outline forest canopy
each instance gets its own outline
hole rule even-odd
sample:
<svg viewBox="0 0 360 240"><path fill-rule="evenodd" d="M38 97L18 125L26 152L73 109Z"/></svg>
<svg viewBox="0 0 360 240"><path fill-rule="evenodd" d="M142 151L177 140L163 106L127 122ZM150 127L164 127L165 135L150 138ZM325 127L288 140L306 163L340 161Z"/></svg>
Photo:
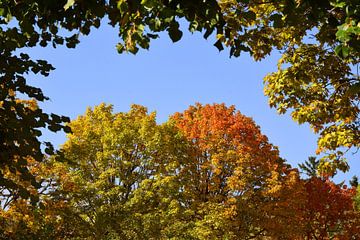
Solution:
<svg viewBox="0 0 360 240"><path fill-rule="evenodd" d="M10 239L88 238L129 239L211 239L226 238L299 239L358 239L358 213L354 206L356 190L333 182L329 178L339 170L346 171L349 167L344 156L350 149L358 149L360 144L359 115L360 4L358 0L164 0L40 0L5 0L0 2L0 146L1 238ZM224 105L194 105L184 112L175 114L165 124L157 125L154 113L149 113L143 106L135 106L127 113L113 113L110 105L103 105L88 110L86 114L71 122L68 117L42 111L38 104L49 99L40 88L32 86L26 81L29 75L48 76L54 67L45 60L37 60L25 52L28 48L65 46L74 49L80 42L80 35L88 35L105 22L118 30L119 38L116 51L136 54L141 49L149 49L152 41L165 31L173 42L181 40L185 28L190 32L201 32L206 39L213 35L214 46L219 50L227 49L233 58L247 52L256 62L264 59L274 51L281 52L277 71L264 76L264 91L269 100L269 105L281 113L290 112L293 119L300 124L307 123L319 137L316 151L322 157L307 179L301 179L298 170L288 165L251 119ZM39 137L45 129L70 133L69 138L60 151L55 150L50 142L41 142Z"/></svg>
<svg viewBox="0 0 360 240"><path fill-rule="evenodd" d="M180 113L176 113L164 124L156 124L156 113L149 113L145 107L133 104L129 112L113 113L112 105L100 104L69 123L73 131L61 148L67 161L59 162L51 158L39 163L29 160L32 172L36 173L42 187L41 191L36 191L29 183L27 187L40 199L36 206L31 201L6 195L6 190L1 192L0 230L2 239L237 239L339 239L350 239L359 237L359 212L353 207L356 188L334 183L327 177L315 175L302 179L297 168L293 168L280 158L277 148L271 144L252 119L243 115L232 106L227 107L223 104L203 105L197 104Z"/></svg>

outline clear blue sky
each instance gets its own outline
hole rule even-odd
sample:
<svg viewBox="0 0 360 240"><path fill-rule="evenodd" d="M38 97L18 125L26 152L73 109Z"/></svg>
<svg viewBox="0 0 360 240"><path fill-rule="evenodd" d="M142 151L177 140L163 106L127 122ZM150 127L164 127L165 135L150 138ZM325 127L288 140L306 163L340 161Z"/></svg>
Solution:
<svg viewBox="0 0 360 240"><path fill-rule="evenodd" d="M76 49L56 48L39 48L28 50L32 57L46 59L57 68L48 78L32 80L31 83L42 88L45 94L52 99L41 106L48 111L68 116L73 119L78 115L83 114L88 106L94 106L103 102L113 104L115 111L128 111L131 104L135 103L147 106L150 111L156 111L158 122L163 122L173 113L187 109L189 105L199 102L204 104L209 103L225 103L229 105L233 105L244 114L253 118L261 128L263 133L268 136L270 142L279 147L281 156L294 166L303 161L314 154L316 147L316 137L307 125L300 126L291 120L290 115L278 115L274 109L270 109L263 93L263 83L262 78L268 73L276 70L276 65L279 55L275 53L262 62L256 62L246 54L238 58L229 58L228 51L218 52L211 40L205 41L200 34L190 34L185 32L183 39L175 45L165 34L159 39L153 41L149 50L140 50L136 56L129 54L119 55L115 48L118 39L117 31L104 24L100 29L94 31L88 36L79 38L81 42ZM336 181L348 179L355 174L360 175L360 161L351 156L350 164L352 169L345 175L341 174L336 177ZM56 147L63 143L67 137L62 133L44 135L44 139L52 141Z"/></svg>

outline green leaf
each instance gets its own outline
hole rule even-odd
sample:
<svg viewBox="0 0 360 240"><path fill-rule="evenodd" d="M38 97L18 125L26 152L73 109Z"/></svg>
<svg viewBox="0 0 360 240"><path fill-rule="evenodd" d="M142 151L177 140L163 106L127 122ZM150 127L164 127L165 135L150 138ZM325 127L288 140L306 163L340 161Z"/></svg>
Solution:
<svg viewBox="0 0 360 240"><path fill-rule="evenodd" d="M340 57L341 57L342 47L342 45L338 45L337 47L336 45L335 51L336 55Z"/></svg>
<svg viewBox="0 0 360 240"><path fill-rule="evenodd" d="M11 21L12 17L11 13L9 12L11 11L8 11L5 18L6 23L9 23Z"/></svg>
<svg viewBox="0 0 360 240"><path fill-rule="evenodd" d="M335 51L336 55L340 57L341 58L347 58L350 52L350 48L346 46L342 45L338 45L335 49Z"/></svg>
<svg viewBox="0 0 360 240"><path fill-rule="evenodd" d="M183 34L181 30L179 30L178 26L178 22L177 24L172 24L168 30L169 35L172 41L175 42L179 41L182 37Z"/></svg>
<svg viewBox="0 0 360 240"><path fill-rule="evenodd" d="M129 52L135 55L139 50L139 48L135 46L136 47L129 48L128 51Z"/></svg>
<svg viewBox="0 0 360 240"><path fill-rule="evenodd" d="M282 15L278 14L273 14L272 16L271 14L270 20L273 21L273 27L275 28L279 28L283 27L284 23L283 25Z"/></svg>
<svg viewBox="0 0 360 240"><path fill-rule="evenodd" d="M214 30L213 28L209 28L211 29L207 29L206 32L205 32L203 37L206 39L211 35Z"/></svg>
<svg viewBox="0 0 360 240"><path fill-rule="evenodd" d="M343 58L347 58L349 54L350 50L350 48L346 46L343 46L342 49L342 54Z"/></svg>
<svg viewBox="0 0 360 240"><path fill-rule="evenodd" d="M213 45L220 51L224 50L224 48L221 41L219 40Z"/></svg>
<svg viewBox="0 0 360 240"><path fill-rule="evenodd" d="M195 20L191 22L189 26L189 30L190 32L194 32L198 29L199 25L197 21Z"/></svg>
<svg viewBox="0 0 360 240"><path fill-rule="evenodd" d="M158 3L156 1L152 0L142 0L141 3L141 4L145 6L146 8L151 9L157 6Z"/></svg>
<svg viewBox="0 0 360 240"><path fill-rule="evenodd" d="M254 21L255 19L256 21L256 14L252 11L247 11L249 12L245 12L242 14L245 19Z"/></svg>
<svg viewBox="0 0 360 240"><path fill-rule="evenodd" d="M337 56L343 59L348 57L350 53L351 49L350 47L342 45L338 45L335 49L335 52Z"/></svg>
<svg viewBox="0 0 360 240"><path fill-rule="evenodd" d="M359 82L357 83L356 83L350 86L348 90L347 89L347 94L351 95L352 96L356 95L360 93L360 82Z"/></svg>
<svg viewBox="0 0 360 240"><path fill-rule="evenodd" d="M336 8L342 8L346 6L346 2L335 2L337 3L331 2L330 4Z"/></svg>
<svg viewBox="0 0 360 240"><path fill-rule="evenodd" d="M147 33L147 35L146 33L147 37L151 38L152 39L156 39L160 37L158 36L160 35L156 34Z"/></svg>
<svg viewBox="0 0 360 240"><path fill-rule="evenodd" d="M128 4L124 1L118 1L117 7L120 11L121 14L125 14L128 10Z"/></svg>
<svg viewBox="0 0 360 240"><path fill-rule="evenodd" d="M350 37L349 31L340 29L340 31L339 29L336 33L336 37L339 41L344 42L349 42L347 41L351 40L351 35Z"/></svg>
<svg viewBox="0 0 360 240"><path fill-rule="evenodd" d="M61 130L62 126L57 124L52 125L48 126L48 129L51 131L56 132L60 130Z"/></svg>

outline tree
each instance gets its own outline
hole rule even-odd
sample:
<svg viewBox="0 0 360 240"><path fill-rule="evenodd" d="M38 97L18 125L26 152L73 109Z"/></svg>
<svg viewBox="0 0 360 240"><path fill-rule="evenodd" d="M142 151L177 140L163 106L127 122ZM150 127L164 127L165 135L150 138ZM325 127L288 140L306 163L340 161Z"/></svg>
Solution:
<svg viewBox="0 0 360 240"><path fill-rule="evenodd" d="M81 224L81 228L87 229L80 238L86 236L92 239L98 239L106 237L110 239L159 239L165 235L162 231L167 225L181 220L171 212L179 206L174 204L180 201L178 184L176 182L177 167L186 157L186 142L176 131L174 127L168 124L158 125L155 118L155 113L148 113L146 108L138 105L133 105L128 113L113 113L112 106L103 104L92 109L88 109L84 116L80 116L69 124L73 131L68 137L68 141L63 145L62 150L68 162L64 165L66 176L60 178L59 190L67 201L72 212L82 220L76 224ZM175 234L169 230L170 234Z"/></svg>
<svg viewBox="0 0 360 240"><path fill-rule="evenodd" d="M0 102L0 192L12 195L12 197L31 198L34 203L37 197L30 194L32 187L41 188L41 183L36 180L36 173L31 172L31 161L42 162L45 156L41 148L41 144L38 138L41 134L40 128L47 126L51 129L55 131L62 129L68 130L68 128L60 124L63 121L68 121L68 118L59 116L54 114L50 115L44 113L38 108L35 100L23 100L16 98L14 91L8 88L8 85L14 85L6 81L0 84L1 93L3 98ZM54 150L50 142L44 142L46 154L52 154ZM6 204L1 198L0 205ZM30 88L35 94L38 90Z"/></svg>
<svg viewBox="0 0 360 240"><path fill-rule="evenodd" d="M160 150L157 146L160 137L154 114L147 114L147 110L143 107L134 105L129 113L112 114L112 107L103 104L92 109L88 109L85 115L69 123L74 132L69 136L68 140L63 146L65 157L75 164L68 167L69 177L75 184L75 191L70 191L68 198L70 203L77 213L89 227L88 232L95 240L110 234L115 234L122 239L142 239L146 237L146 229L142 230L136 228L137 218L131 210L130 203L136 189L140 187L142 181L152 177L156 168L159 164ZM143 209L136 209L140 215Z"/></svg>
<svg viewBox="0 0 360 240"><path fill-rule="evenodd" d="M305 226L304 239L355 239L359 237L360 231L358 223L360 219L359 214L354 208L354 203L353 199L356 192L355 188L346 189L346 186L340 186L327 179L328 180L321 179L317 177L312 177L305 181L307 199L306 200L306 205L304 217Z"/></svg>
<svg viewBox="0 0 360 240"><path fill-rule="evenodd" d="M41 134L41 129L46 127L51 131L55 132L61 130L69 133L69 128L62 124L69 121L69 118L51 114L44 113L37 105L37 101L43 101L48 99L39 88L28 85L26 81L26 76L30 74L40 74L44 76L48 76L50 71L54 68L44 60L39 60L35 61L30 59L29 55L23 53L20 49L34 46L38 44L45 46L47 42L51 40L50 27L52 32L57 31L56 23L45 16L48 13L46 3L28 2L4 1L0 3L0 51L1 55L0 66L0 76L1 80L0 89L0 148L1 152L0 161L0 186L4 187L9 193L19 195L24 198L28 198L30 195L28 190L22 187L20 183L9 177L8 171L15 175L19 175L22 183L30 182L35 187L40 188L40 183L35 181L35 176L29 172L29 168L30 164L27 160L31 158L38 162L42 161L44 157L44 148L46 154L51 154L55 151L50 143L44 143L45 147L41 147L42 144L38 138ZM60 38L54 37L54 47ZM25 100L19 98L20 95L24 96ZM15 20L11 21L14 16Z"/></svg>
<svg viewBox="0 0 360 240"><path fill-rule="evenodd" d="M318 171L317 173L319 162L319 160L316 160L316 157L309 157L307 161L304 162L306 163L302 163L298 165L301 170L309 177L317 177L318 175Z"/></svg>
<svg viewBox="0 0 360 240"><path fill-rule="evenodd" d="M358 119L358 93L359 77L357 72L360 55L359 11L360 7L358 1L325 1L245 1L220 1L226 24L224 34L218 35L219 39L231 48L231 55L238 56L243 49L248 50L256 60L260 60L269 55L274 48L283 52L278 64L278 71L270 74L264 78L265 86L265 93L269 98L269 105L277 109L280 114L291 111L293 119L299 123L308 123L319 136L317 153L327 153L321 160L319 168L332 174L338 169L346 171L348 167L343 156L345 152L338 149L358 147L359 132ZM243 16L253 16L248 21Z"/></svg>
<svg viewBox="0 0 360 240"><path fill-rule="evenodd" d="M261 134L259 127L255 125L252 119L243 115L232 106L227 108L224 104L203 105L197 104L182 113L175 114L172 119L181 132L193 146L192 160L185 165L180 173L181 177L186 181L183 187L186 199L190 198L189 206L195 213L196 227L193 231L199 239L219 239L223 238L234 239L246 239L266 237L286 237L291 238L297 236L300 229L288 227L300 221L301 217L296 210L301 207L302 191L298 172L285 163L279 156L277 148L268 142L267 137Z"/></svg>
<svg viewBox="0 0 360 240"><path fill-rule="evenodd" d="M318 168L320 161L313 157L309 157L308 161L302 164L299 164L299 167L308 177L301 182L305 187L305 193L304 208L302 209L303 223L304 232L301 239L355 239L359 237L360 231L358 224L360 219L360 215L356 208L356 187L352 183L358 182L355 176L351 182L352 188L348 188L344 183L336 184L330 180L331 176L326 173L319 173Z"/></svg>
<svg viewBox="0 0 360 240"><path fill-rule="evenodd" d="M35 181L39 183L40 187L34 187L31 182L24 182L21 176L8 172L7 176L22 188L29 192L31 198L24 197L15 191L11 192L5 187L0 188L0 198L1 202L0 211L0 239L40 239L65 238L74 236L74 232L82 232L81 225L75 224L80 219L70 211L65 199L62 195L58 179L66 179L66 174L65 169L59 162L49 158L44 159L41 163L29 157L27 160L29 173L36 177ZM62 187L72 186L68 179L67 181L62 181Z"/></svg>

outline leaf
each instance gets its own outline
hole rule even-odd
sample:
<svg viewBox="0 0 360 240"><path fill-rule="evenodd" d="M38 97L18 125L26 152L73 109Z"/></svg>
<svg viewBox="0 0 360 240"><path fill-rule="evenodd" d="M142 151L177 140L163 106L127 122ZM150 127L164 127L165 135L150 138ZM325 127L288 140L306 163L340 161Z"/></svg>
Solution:
<svg viewBox="0 0 360 240"><path fill-rule="evenodd" d="M65 11L66 10L73 6L75 2L75 0L67 0L67 2L64 6Z"/></svg>
<svg viewBox="0 0 360 240"><path fill-rule="evenodd" d="M242 15L245 19L253 21L257 20L256 19L256 14L252 11L246 11L248 12L244 12Z"/></svg>
<svg viewBox="0 0 360 240"><path fill-rule="evenodd" d="M58 124L51 124L53 125L49 125L48 128L50 131L56 132L61 130L62 128L62 126Z"/></svg>
<svg viewBox="0 0 360 240"><path fill-rule="evenodd" d="M352 96L356 95L360 93L360 82L356 83L350 86L348 90L347 91L347 95L348 93L351 97Z"/></svg>
<svg viewBox="0 0 360 240"><path fill-rule="evenodd" d="M347 58L349 54L350 50L350 48L346 46L343 46L342 49L342 54L343 58Z"/></svg>
<svg viewBox="0 0 360 240"><path fill-rule="evenodd" d="M158 36L160 35L156 34L147 33L147 35L146 33L147 37L151 38L152 39L156 39L160 37Z"/></svg>
<svg viewBox="0 0 360 240"><path fill-rule="evenodd" d="M124 45L119 43L116 45L116 48L119 54L123 53L125 50L126 50Z"/></svg>
<svg viewBox="0 0 360 240"><path fill-rule="evenodd" d="M330 3L333 7L338 8L344 8L346 6L346 2L337 2L335 3L330 1Z"/></svg>
<svg viewBox="0 0 360 240"><path fill-rule="evenodd" d="M213 45L220 51L224 50L224 48L221 41L219 40Z"/></svg>
<svg viewBox="0 0 360 240"><path fill-rule="evenodd" d="M175 42L179 41L182 38L183 34L181 30L179 30L178 25L179 24L172 24L168 30L169 35L172 41Z"/></svg>
<svg viewBox="0 0 360 240"><path fill-rule="evenodd" d="M206 39L213 33L214 29L212 28L208 28L205 32L203 37Z"/></svg>
<svg viewBox="0 0 360 240"><path fill-rule="evenodd" d="M6 17L5 18L5 22L8 23L12 20L12 13L11 15L10 11L7 11Z"/></svg>
<svg viewBox="0 0 360 240"><path fill-rule="evenodd" d="M335 50L336 56L337 54L340 58L341 57L342 47L342 45L338 45L339 46L336 46Z"/></svg>
<svg viewBox="0 0 360 240"><path fill-rule="evenodd" d="M65 133L72 133L72 131L70 127L68 126L64 126L63 129Z"/></svg>
<svg viewBox="0 0 360 240"><path fill-rule="evenodd" d="M283 27L284 23L283 25L282 15L278 14L273 14L272 16L271 14L270 20L273 21L273 27L275 28L279 28Z"/></svg>
<svg viewBox="0 0 360 240"><path fill-rule="evenodd" d="M341 29L336 32L336 37L339 41L344 42L349 42L347 41L351 40L350 32L346 30Z"/></svg>
<svg viewBox="0 0 360 240"><path fill-rule="evenodd" d="M350 49L349 47L343 45L339 45L335 48L335 52L337 56L343 59L347 57L349 55Z"/></svg>
<svg viewBox="0 0 360 240"><path fill-rule="evenodd" d="M350 52L350 48L346 46L342 45L339 45L335 48L335 52L337 56L340 56L338 57L345 59L343 58L347 58Z"/></svg>
<svg viewBox="0 0 360 240"><path fill-rule="evenodd" d="M157 6L158 3L156 1L152 0L142 0L141 3L145 7L148 9L151 9Z"/></svg>

